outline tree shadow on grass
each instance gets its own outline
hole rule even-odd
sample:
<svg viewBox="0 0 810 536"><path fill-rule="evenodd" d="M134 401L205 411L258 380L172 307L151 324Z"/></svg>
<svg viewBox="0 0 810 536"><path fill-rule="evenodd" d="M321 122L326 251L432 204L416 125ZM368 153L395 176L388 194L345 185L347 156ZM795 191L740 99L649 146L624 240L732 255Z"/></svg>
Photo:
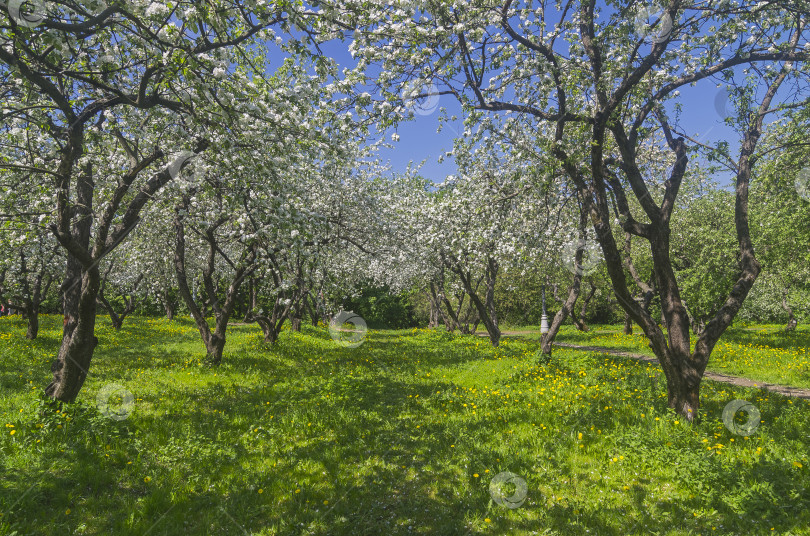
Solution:
<svg viewBox="0 0 810 536"><path fill-rule="evenodd" d="M39 503L58 513L72 507L74 518L25 520L23 534L75 529L80 517L87 520L90 532L121 534L242 534L249 533L338 535L375 534L526 534L533 531L563 534L635 534L710 531L710 525L724 524L725 534L750 530L737 516L743 514L747 523L766 515L780 532L807 518L805 498L792 494L796 473L777 460L757 460L746 466L727 465L718 455L691 466L669 456L659 438L634 439L635 416L588 409L581 403L561 407L560 426L546 436L509 441L507 423L451 410L446 418L437 411L440 394L454 390L453 384L414 377L414 364L400 364L392 346L371 349L327 348L317 363L299 363L285 355L237 354L228 365L235 372L256 369L269 377L266 385L241 385L229 379L201 387L167 384L158 394L172 400L177 412L169 416L137 410L126 424L135 433L117 438L110 429L86 438L83 449L62 453L51 447L36 466L18 468L13 479L4 481L4 494L24 491L50 462L58 462L56 474L30 498L26 497L12 512L19 520L22 512L43 511ZM597 503L598 479L585 480L562 436L594 425L629 449L651 449L673 470L679 486L695 496L663 498L653 504L652 493L665 477L624 490L609 490L624 501ZM493 503L487 487L492 476L506 469L526 479L530 491L526 503L513 511ZM761 408L771 438L777 441L806 441L808 427L772 422L786 408L782 399L773 395ZM642 364L627 367L626 390L641 389L650 381ZM446 355L431 354L430 364L462 362L482 357L450 347ZM117 441L136 461L134 469L123 460L109 460L103 445ZM523 409L507 413L511 423L532 423L537 416L533 410ZM751 482L770 483L781 501L775 505L767 488L744 496ZM723 401L710 399L703 405L707 416L722 413ZM606 394L587 401L598 409L616 401ZM547 490L558 485L565 501L551 501ZM696 519L692 512L716 510L712 519ZM565 362L555 364L574 376L582 364L567 368ZM661 402L651 396L639 403L654 404L659 412ZM701 481L712 486L702 494L696 485ZM739 500L731 506L726 490ZM579 480L573 489L565 481Z"/></svg>

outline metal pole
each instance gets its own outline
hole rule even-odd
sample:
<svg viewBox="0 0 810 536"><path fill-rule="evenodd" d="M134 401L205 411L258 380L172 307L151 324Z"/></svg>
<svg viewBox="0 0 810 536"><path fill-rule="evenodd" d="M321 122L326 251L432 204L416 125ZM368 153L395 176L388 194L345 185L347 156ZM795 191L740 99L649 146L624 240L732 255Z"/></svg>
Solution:
<svg viewBox="0 0 810 536"><path fill-rule="evenodd" d="M541 334L545 334L549 332L549 328L547 315L545 293L545 289L546 285L544 283L542 290L542 305L541 328Z"/></svg>

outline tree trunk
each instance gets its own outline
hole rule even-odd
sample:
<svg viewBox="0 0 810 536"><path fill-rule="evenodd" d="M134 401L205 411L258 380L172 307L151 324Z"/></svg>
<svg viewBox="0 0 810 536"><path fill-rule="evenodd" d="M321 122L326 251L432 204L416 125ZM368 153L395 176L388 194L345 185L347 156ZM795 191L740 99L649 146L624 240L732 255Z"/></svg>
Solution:
<svg viewBox="0 0 810 536"><path fill-rule="evenodd" d="M261 328L264 336L264 342L271 344L271 345L276 343L279 337L280 332L286 318L286 316L282 318L269 317L261 315L258 316L254 315L251 319L256 321Z"/></svg>
<svg viewBox="0 0 810 536"><path fill-rule="evenodd" d="M586 323L585 320L587 308L595 293L596 287L592 281L589 281L590 291L583 299L579 315L576 314L576 304L572 305L571 314L572 319L577 329L583 332L588 332L589 328Z"/></svg>
<svg viewBox="0 0 810 536"><path fill-rule="evenodd" d="M429 306L429 320L428 329L434 329L438 327L439 321L439 313L437 304L434 298L434 290L425 292L428 298Z"/></svg>
<svg viewBox="0 0 810 536"><path fill-rule="evenodd" d="M624 322L623 333L626 335L631 335L633 332L633 323L631 318L629 314L625 313L625 318Z"/></svg>
<svg viewBox="0 0 810 536"><path fill-rule="evenodd" d="M95 266L82 274L80 287L75 303L70 297L72 289L67 289L64 308L65 312L62 342L56 359L52 365L53 380L45 389L46 395L62 402L73 402L84 384L98 339L94 335L96 316L96 297L99 286L99 273ZM69 277L65 281L72 281Z"/></svg>
<svg viewBox="0 0 810 536"><path fill-rule="evenodd" d="M100 274L95 260L91 257L85 260L85 267L69 249L67 254L66 273L62 284L63 304L63 338L56 358L51 367L53 379L45 389L45 395L63 402L73 403L84 384L98 339L94 335L96 316L96 300L100 286ZM84 172L76 180L76 203L71 207L63 198L58 202L59 222L57 240L66 241L77 254L87 254L91 235L93 198L92 166L88 164ZM65 160L60 166L60 173L69 179L72 162ZM76 216L71 230L70 222Z"/></svg>
<svg viewBox="0 0 810 536"><path fill-rule="evenodd" d="M175 312L173 305L167 295L163 301L163 305L165 312L167 320L173 320Z"/></svg>
<svg viewBox="0 0 810 536"><path fill-rule="evenodd" d="M112 304L108 301L104 295L107 274L102 280L100 289L97 298L98 304L102 306L108 313L113 326L116 331L120 330L126 317L136 310L137 299L134 294L143 279L143 274L139 275L135 281L131 289L132 293L128 295L123 296L125 306L123 310L120 314L116 312ZM111 263L110 271L113 265Z"/></svg>
<svg viewBox="0 0 810 536"><path fill-rule="evenodd" d="M482 302L476 291L472 284L472 277L470 273L465 273L463 269L457 263L451 267L460 278L466 293L470 298L478 313L478 318L484 326L487 331L491 344L498 348L501 334L498 324L494 301L494 287L498 269L497 262L492 258L488 259L485 275L487 279L487 293L485 297L486 303Z"/></svg>
<svg viewBox="0 0 810 536"><path fill-rule="evenodd" d="M444 324L446 331L450 332L454 331L455 327L459 322L448 299L444 288L444 267L441 268L440 278L438 283L431 282L429 286L430 291L431 301L435 305L437 314ZM448 311L446 315L441 305L444 304Z"/></svg>
<svg viewBox="0 0 810 536"><path fill-rule="evenodd" d="M38 336L39 324L39 316L42 299L43 290L42 285L43 281L43 272L46 266L43 266L37 276L26 308L27 326L26 338L33 341ZM46 294L52 279L49 278L45 290Z"/></svg>
<svg viewBox="0 0 810 536"><path fill-rule="evenodd" d="M308 314L310 315L311 324L314 328L318 326L319 317L317 311L317 305L311 295L307 295L304 300L304 305L306 306Z"/></svg>
<svg viewBox="0 0 810 536"><path fill-rule="evenodd" d="M579 295L581 284L582 275L580 270L575 270L574 279L567 298L555 315L549 328L548 333L544 334L541 341L541 353L549 357L552 352L552 346L560 328L573 308L576 301ZM581 265L581 249L577 255L580 257L575 261Z"/></svg>
<svg viewBox="0 0 810 536"><path fill-rule="evenodd" d="M113 327L116 331L120 330L122 324L122 320L108 301L100 291L97 300L99 305L101 305L107 312L110 318Z"/></svg>
<svg viewBox="0 0 810 536"><path fill-rule="evenodd" d="M443 290L442 293L442 300L445 305L448 314L445 317L445 322L446 328L448 332L452 332L456 329L461 330L461 325L458 316L452 306ZM460 299L460 304L462 301Z"/></svg>
<svg viewBox="0 0 810 536"><path fill-rule="evenodd" d="M271 344L271 345L276 343L278 339L279 335L279 331L276 330L273 322L264 322L257 321L262 329L264 336L264 342Z"/></svg>
<svg viewBox="0 0 810 536"><path fill-rule="evenodd" d="M206 348L206 361L213 366L219 366L222 360L223 352L226 342L226 337L227 319L224 323L217 319L215 329L214 331L208 339L204 341Z"/></svg>
<svg viewBox="0 0 810 536"><path fill-rule="evenodd" d="M789 305L787 298L788 288L786 288L783 293L782 300L782 306L784 310L788 313L789 317L788 322L784 329L785 331L792 332L797 328L798 322L791 307Z"/></svg>
<svg viewBox="0 0 810 536"><path fill-rule="evenodd" d="M243 322L248 323L250 319L253 310L255 310L257 306L257 300L258 288L253 277L248 278L248 302L246 311L243 317Z"/></svg>
<svg viewBox="0 0 810 536"><path fill-rule="evenodd" d="M27 326L26 339L33 340L37 338L39 327L39 304L32 304L31 308L27 311Z"/></svg>

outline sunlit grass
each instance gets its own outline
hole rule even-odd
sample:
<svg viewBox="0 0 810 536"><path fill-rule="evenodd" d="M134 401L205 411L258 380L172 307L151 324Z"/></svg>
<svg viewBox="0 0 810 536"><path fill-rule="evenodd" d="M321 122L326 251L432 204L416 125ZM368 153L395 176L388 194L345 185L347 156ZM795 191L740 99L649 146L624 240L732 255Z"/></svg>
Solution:
<svg viewBox="0 0 810 536"><path fill-rule="evenodd" d="M508 339L496 350L485 340L424 330L369 332L368 341L356 348L343 347L331 340L325 328L305 327L303 334L285 331L276 347L266 347L257 326L230 327L223 365L215 370L202 365L204 351L195 327L188 321L134 318L117 333L100 317L100 345L79 404L60 413L45 412L39 397L62 331L59 318L44 318L41 339L27 342L20 320L0 318L0 467L0 534L120 534L125 535L280 534L459 534L808 534L810 404L760 392L704 383L700 424L690 425L667 410L663 379L655 365L560 348L549 365L536 359L537 341ZM737 397L749 400L760 409L762 424L749 438L731 434L720 420L724 405ZM526 480L528 493L520 508L510 509L493 502L488 486L493 476L507 470ZM132 413L117 422L100 414L95 403L100 389L117 383L133 394Z"/></svg>
<svg viewBox="0 0 810 536"><path fill-rule="evenodd" d="M714 348L707 370L742 377L763 382L810 388L810 326L800 325L795 332L785 332L781 326L767 325L742 325L729 328ZM626 335L621 332L621 326L594 326L590 332L580 332L571 326L565 326L556 339L560 342L592 346L600 346L653 356L647 339L637 327L632 335ZM692 348L697 340L693 335ZM529 337L539 337L539 332Z"/></svg>

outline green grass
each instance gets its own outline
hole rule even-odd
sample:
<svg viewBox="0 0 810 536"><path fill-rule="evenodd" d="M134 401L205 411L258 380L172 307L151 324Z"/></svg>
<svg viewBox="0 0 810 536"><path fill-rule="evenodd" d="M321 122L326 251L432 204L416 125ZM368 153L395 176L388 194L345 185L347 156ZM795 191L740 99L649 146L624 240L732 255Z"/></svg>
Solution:
<svg viewBox="0 0 810 536"><path fill-rule="evenodd" d="M285 331L276 347L266 347L256 326L232 326L222 367L213 369L202 366L203 348L193 324L133 317L118 334L100 317L99 347L79 403L55 414L39 397L62 331L60 318L48 317L38 341L26 341L21 320L0 318L0 534L226 535L573 534L579 535L810 534L809 403L757 391L704 382L700 424L689 425L667 410L663 379L654 365L560 348L549 365L538 362L534 340L507 340L496 350L482 339L422 330L370 332L367 342L356 348L339 346L324 329L306 327L302 334ZM761 412L761 426L748 437L734 436L721 423L723 406L737 397L753 402ZM505 470L526 480L528 494L521 507L510 509L493 502L489 482ZM132 412L123 421L107 418L97 409L97 393L112 383L133 393ZM779 342L751 331L752 341Z"/></svg>

